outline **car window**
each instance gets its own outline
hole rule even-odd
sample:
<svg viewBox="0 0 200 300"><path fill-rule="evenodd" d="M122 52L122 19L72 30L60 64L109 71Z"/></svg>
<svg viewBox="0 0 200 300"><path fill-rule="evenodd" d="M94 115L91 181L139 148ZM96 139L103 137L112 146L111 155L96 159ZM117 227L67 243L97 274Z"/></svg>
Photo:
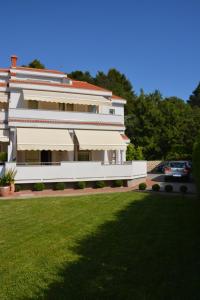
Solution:
<svg viewBox="0 0 200 300"><path fill-rule="evenodd" d="M170 162L170 167L173 168L184 168L185 167L185 163L183 162L172 162L171 164Z"/></svg>

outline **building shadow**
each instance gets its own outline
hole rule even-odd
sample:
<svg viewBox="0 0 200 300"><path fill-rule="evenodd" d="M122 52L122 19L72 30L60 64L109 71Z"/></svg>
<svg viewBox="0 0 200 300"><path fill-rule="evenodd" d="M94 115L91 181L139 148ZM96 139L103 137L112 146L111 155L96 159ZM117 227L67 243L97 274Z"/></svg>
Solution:
<svg viewBox="0 0 200 300"><path fill-rule="evenodd" d="M116 218L100 226L94 234L80 241L78 245L72 249L80 258L76 261L63 267L59 274L59 280L51 284L47 290L43 291L34 298L47 300L74 299L132 299L136 300L149 299L171 299L200 299L200 238L200 217L200 206L199 201L192 199L183 199L179 197L152 196L146 195L143 200L134 201L125 209L116 214Z"/></svg>

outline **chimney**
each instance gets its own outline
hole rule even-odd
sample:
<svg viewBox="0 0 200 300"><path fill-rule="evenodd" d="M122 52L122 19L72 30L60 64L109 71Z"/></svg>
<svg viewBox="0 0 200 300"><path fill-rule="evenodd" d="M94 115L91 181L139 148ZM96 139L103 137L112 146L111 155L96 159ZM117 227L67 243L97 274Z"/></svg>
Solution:
<svg viewBox="0 0 200 300"><path fill-rule="evenodd" d="M11 58L11 68L16 68L17 62L18 57L16 55L12 55Z"/></svg>

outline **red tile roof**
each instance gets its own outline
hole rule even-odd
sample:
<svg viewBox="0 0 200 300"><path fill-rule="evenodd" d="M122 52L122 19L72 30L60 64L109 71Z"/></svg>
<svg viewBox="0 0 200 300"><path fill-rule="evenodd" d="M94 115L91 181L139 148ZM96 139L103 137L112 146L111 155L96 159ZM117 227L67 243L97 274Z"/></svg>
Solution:
<svg viewBox="0 0 200 300"><path fill-rule="evenodd" d="M32 68L26 67L17 67L14 69L21 70L30 71L37 72L52 73L59 74L63 74L63 75L66 73L59 71L55 70L43 69Z"/></svg>
<svg viewBox="0 0 200 300"><path fill-rule="evenodd" d="M75 88L79 88L93 90L97 90L109 92L112 92L103 88L89 83L84 81L79 81L70 79L72 80L72 84L71 87Z"/></svg>
<svg viewBox="0 0 200 300"><path fill-rule="evenodd" d="M125 134L121 134L122 138L125 140L129 140L129 139Z"/></svg>

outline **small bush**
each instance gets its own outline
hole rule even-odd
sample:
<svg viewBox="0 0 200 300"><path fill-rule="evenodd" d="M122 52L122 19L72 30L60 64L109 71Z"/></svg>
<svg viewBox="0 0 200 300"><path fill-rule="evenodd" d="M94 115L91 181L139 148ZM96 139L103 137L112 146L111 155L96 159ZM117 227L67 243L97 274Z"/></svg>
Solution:
<svg viewBox="0 0 200 300"><path fill-rule="evenodd" d="M35 183L33 187L33 190L36 191L40 191L44 190L45 186L44 183L40 182L39 183Z"/></svg>
<svg viewBox="0 0 200 300"><path fill-rule="evenodd" d="M65 183L61 182L59 182L55 184L54 189L57 190L64 190L65 188Z"/></svg>
<svg viewBox="0 0 200 300"><path fill-rule="evenodd" d="M152 186L152 190L157 192L160 191L160 185L159 184L155 184L153 185Z"/></svg>
<svg viewBox="0 0 200 300"><path fill-rule="evenodd" d="M22 187L21 189L21 185L17 185L19 184L15 185L15 192L17 192L21 191Z"/></svg>
<svg viewBox="0 0 200 300"><path fill-rule="evenodd" d="M173 186L171 185L166 185L165 187L165 191L168 192L173 192Z"/></svg>
<svg viewBox="0 0 200 300"><path fill-rule="evenodd" d="M116 180L115 179L114 184L115 187L119 187L123 186L123 180Z"/></svg>
<svg viewBox="0 0 200 300"><path fill-rule="evenodd" d="M101 188L105 187L105 182L103 181L99 181L95 182L95 187L97 188Z"/></svg>
<svg viewBox="0 0 200 300"><path fill-rule="evenodd" d="M144 182L142 183L140 183L139 186L139 190L146 190L147 186L148 185Z"/></svg>
<svg viewBox="0 0 200 300"><path fill-rule="evenodd" d="M80 189L84 189L86 187L86 183L83 181L78 182L76 184L76 188Z"/></svg>
<svg viewBox="0 0 200 300"><path fill-rule="evenodd" d="M187 193L188 189L189 188L185 185L181 185L180 188L180 192L184 194Z"/></svg>
<svg viewBox="0 0 200 300"><path fill-rule="evenodd" d="M7 161L7 153L5 152L0 152L0 161L3 162Z"/></svg>

